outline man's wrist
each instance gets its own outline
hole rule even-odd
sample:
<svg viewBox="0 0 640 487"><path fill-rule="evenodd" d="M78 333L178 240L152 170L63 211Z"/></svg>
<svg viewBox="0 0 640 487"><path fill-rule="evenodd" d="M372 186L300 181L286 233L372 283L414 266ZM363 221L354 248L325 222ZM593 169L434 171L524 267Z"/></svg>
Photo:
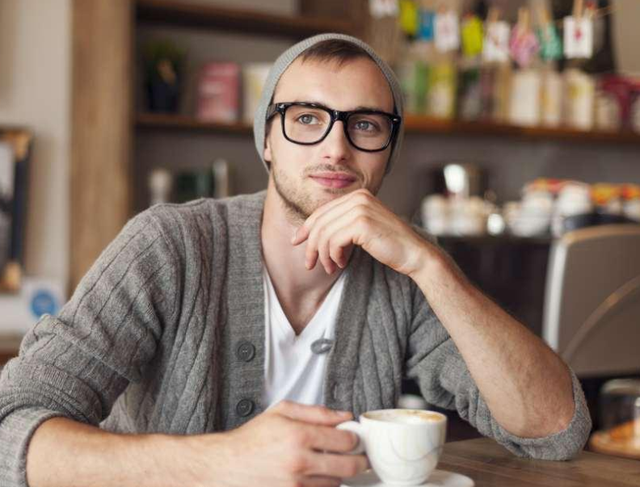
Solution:
<svg viewBox="0 0 640 487"><path fill-rule="evenodd" d="M225 486L228 475L224 468L229 466L229 462L232 458L229 454L227 433L221 432L182 436L164 436L167 447L165 452L173 452L173 457L166 459L166 465L175 465L175 455L179 452L181 460L181 465L169 474L175 480L174 485L202 485L206 480L216 479L216 485Z"/></svg>
<svg viewBox="0 0 640 487"><path fill-rule="evenodd" d="M188 466L192 464L191 459L184 456L185 448L190 437L162 434L150 434L140 436L140 451L148 457L153 459L153 465L154 475L160 483L157 485L186 485L185 481L193 480L193 473ZM180 461L175 460L180 457ZM190 485L197 485L193 483Z"/></svg>
<svg viewBox="0 0 640 487"><path fill-rule="evenodd" d="M415 252L415 264L412 269L415 269L407 274L420 288L429 278L433 279L434 273L441 272L441 268L446 265L447 256L434 245L428 242L424 242Z"/></svg>
<svg viewBox="0 0 640 487"><path fill-rule="evenodd" d="M122 484L153 485L160 487L167 487L184 484L190 477L184 468L183 456L184 440L188 437L163 434L114 434L112 446L118 450L118 462L122 467L122 471L127 477L122 479ZM176 461L179 457L181 461Z"/></svg>

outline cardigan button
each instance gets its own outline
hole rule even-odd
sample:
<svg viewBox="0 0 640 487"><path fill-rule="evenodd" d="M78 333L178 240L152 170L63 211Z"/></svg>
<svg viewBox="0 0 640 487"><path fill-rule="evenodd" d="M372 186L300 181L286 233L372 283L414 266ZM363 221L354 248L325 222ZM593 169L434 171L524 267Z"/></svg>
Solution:
<svg viewBox="0 0 640 487"><path fill-rule="evenodd" d="M331 397L333 401L337 401L339 396L339 387L338 383L334 383L331 389Z"/></svg>
<svg viewBox="0 0 640 487"><path fill-rule="evenodd" d="M256 350L255 346L251 343L247 341L241 341L238 345L236 349L236 356L240 361L249 362L254 358L256 354Z"/></svg>
<svg viewBox="0 0 640 487"><path fill-rule="evenodd" d="M236 411L238 415L242 417L246 417L250 415L253 411L255 406L253 401L249 399L241 399L236 406Z"/></svg>

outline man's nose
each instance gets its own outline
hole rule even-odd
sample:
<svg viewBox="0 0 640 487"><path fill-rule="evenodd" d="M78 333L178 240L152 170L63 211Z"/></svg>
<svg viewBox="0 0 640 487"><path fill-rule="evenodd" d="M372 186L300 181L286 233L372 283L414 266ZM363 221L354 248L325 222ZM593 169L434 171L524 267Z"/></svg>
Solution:
<svg viewBox="0 0 640 487"><path fill-rule="evenodd" d="M322 143L323 158L334 160L336 162L348 159L351 151L351 147L344 130L344 123L341 121L336 121L328 134Z"/></svg>

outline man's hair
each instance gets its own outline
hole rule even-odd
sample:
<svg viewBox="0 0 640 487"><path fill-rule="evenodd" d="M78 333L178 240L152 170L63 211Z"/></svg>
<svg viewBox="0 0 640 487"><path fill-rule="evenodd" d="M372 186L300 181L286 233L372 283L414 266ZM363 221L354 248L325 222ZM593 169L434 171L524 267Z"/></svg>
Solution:
<svg viewBox="0 0 640 487"><path fill-rule="evenodd" d="M307 61L336 62L338 66L342 66L355 59L366 58L373 60L369 54L362 48L352 43L343 40L335 39L331 39L316 43L311 47L303 52L299 57L303 62Z"/></svg>

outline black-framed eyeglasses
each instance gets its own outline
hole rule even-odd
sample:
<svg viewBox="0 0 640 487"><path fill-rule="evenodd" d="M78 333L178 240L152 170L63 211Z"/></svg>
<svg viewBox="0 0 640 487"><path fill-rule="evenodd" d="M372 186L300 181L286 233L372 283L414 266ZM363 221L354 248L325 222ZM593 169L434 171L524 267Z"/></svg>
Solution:
<svg viewBox="0 0 640 487"><path fill-rule="evenodd" d="M274 103L268 107L267 120L271 119L276 113L280 113L283 134L288 141L302 145L313 145L319 143L327 137L336 121L343 121L343 127L346 138L356 149L366 152L377 152L385 150L395 138L402 120L400 116L381 111L373 110L338 111L319 104L304 102Z"/></svg>

